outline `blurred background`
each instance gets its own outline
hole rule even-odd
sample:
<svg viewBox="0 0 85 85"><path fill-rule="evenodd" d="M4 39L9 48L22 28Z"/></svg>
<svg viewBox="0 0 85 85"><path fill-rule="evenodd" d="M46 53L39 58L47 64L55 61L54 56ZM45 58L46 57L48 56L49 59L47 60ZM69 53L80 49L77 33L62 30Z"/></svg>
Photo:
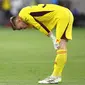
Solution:
<svg viewBox="0 0 85 85"><path fill-rule="evenodd" d="M74 26L85 26L85 7L84 3L85 5L85 0L0 0L0 25L6 26L10 26L9 22L9 18L13 15L17 15L20 9L24 7L29 5L33 5L43 3L45 4L48 3L58 4L66 7L69 8L72 12L75 18L74 22Z"/></svg>

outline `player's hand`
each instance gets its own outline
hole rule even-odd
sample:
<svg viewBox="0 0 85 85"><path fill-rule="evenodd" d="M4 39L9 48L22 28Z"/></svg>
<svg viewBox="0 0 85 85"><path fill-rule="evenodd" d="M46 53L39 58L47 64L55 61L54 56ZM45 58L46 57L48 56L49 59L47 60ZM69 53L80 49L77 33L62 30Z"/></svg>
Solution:
<svg viewBox="0 0 85 85"><path fill-rule="evenodd" d="M55 41L57 40L53 41L54 48L56 51L59 47L59 44Z"/></svg>

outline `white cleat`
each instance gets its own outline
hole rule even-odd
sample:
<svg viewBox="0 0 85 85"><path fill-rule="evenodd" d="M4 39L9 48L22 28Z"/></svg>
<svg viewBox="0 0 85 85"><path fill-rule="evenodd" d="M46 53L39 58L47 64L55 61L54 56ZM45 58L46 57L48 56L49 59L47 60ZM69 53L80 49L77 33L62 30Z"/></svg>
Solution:
<svg viewBox="0 0 85 85"><path fill-rule="evenodd" d="M51 76L46 78L43 80L37 82L40 84L59 84L57 83L61 82L62 78L61 80L61 77L60 77Z"/></svg>

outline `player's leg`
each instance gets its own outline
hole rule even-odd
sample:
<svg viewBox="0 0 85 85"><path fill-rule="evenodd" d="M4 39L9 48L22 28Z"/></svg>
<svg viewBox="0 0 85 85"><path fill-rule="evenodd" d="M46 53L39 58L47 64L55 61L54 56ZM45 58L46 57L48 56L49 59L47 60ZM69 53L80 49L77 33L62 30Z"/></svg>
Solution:
<svg viewBox="0 0 85 85"><path fill-rule="evenodd" d="M64 23L64 19L59 21L58 22L57 27L57 31L55 32L59 33L57 35L58 38L57 38L59 42L59 46L60 45L58 50L57 51L56 58L55 59L54 68L53 72L51 76L45 79L38 82L39 83L56 83L61 82L61 74L65 64L67 57L66 43L66 40L62 39L61 38L64 33L68 23L67 24L68 21ZM59 29L58 30L58 28L59 28ZM61 30L60 31L60 29L61 29Z"/></svg>
<svg viewBox="0 0 85 85"><path fill-rule="evenodd" d="M62 76L62 72L67 60L67 45L66 45L68 40L71 39L72 39L72 29L73 21L73 17L71 13L70 12L69 18L69 22L66 28L67 29L61 29L66 26L64 25L67 23L63 22L63 23L61 22L63 21L59 22L63 24L62 25L60 25L58 24L57 30L56 33L58 41L60 40L60 44L59 42L60 46L58 50L57 51L57 52L54 65L54 69L52 75L55 76ZM58 28L59 26L59 30ZM64 30L64 34L63 32ZM63 26L64 27L62 27L62 26ZM63 34L63 35L62 36L62 34Z"/></svg>
<svg viewBox="0 0 85 85"><path fill-rule="evenodd" d="M67 45L67 40L65 36L65 32L66 32L68 25L68 21L69 23L68 18L66 22L64 19L63 19L62 19L58 22L56 30L57 41L59 44L59 49L57 49L56 54L56 56L54 64L54 69L52 75L52 76L56 76L61 77L62 76L62 72L64 67L67 60L67 47L66 43Z"/></svg>

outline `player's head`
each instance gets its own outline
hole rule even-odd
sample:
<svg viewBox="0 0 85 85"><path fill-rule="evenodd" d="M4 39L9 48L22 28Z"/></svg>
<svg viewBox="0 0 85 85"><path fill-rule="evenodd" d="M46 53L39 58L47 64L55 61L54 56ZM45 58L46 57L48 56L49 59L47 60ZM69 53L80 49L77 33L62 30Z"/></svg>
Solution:
<svg viewBox="0 0 85 85"><path fill-rule="evenodd" d="M13 29L14 30L19 30L28 28L28 25L30 24L26 24L21 18L17 16L17 17L14 16L10 18L10 22Z"/></svg>

